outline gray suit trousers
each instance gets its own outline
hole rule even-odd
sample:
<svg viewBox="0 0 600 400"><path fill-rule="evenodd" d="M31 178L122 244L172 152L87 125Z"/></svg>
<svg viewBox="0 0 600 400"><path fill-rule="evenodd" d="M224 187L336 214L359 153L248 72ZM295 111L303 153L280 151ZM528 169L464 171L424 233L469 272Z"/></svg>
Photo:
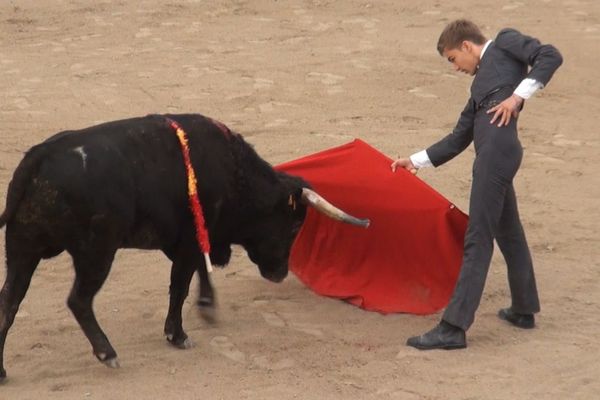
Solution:
<svg viewBox="0 0 600 400"><path fill-rule="evenodd" d="M531 257L522 225L520 221L513 181L521 163L523 151L517 135L517 121L513 119L509 125L500 128L489 123L491 117L483 109L476 113L474 124L474 141L476 153L473 169L473 175L469 211L469 221L465 238L462 265L453 295L443 315L442 320L466 330L471 326L481 299L493 252L493 241L496 240L506 262L508 270L508 278L512 301L512 310L518 313L537 313L540 308Z"/></svg>

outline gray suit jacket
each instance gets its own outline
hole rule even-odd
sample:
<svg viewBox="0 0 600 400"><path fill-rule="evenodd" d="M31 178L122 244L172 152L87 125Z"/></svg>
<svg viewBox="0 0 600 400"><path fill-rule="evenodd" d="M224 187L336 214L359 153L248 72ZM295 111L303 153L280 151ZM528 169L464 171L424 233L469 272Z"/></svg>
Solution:
<svg viewBox="0 0 600 400"><path fill-rule="evenodd" d="M433 165L437 167L453 158L464 150L472 142L475 114L483 104L492 99L502 100L510 96L523 79L530 78L546 85L562 62L562 57L556 48L551 45L542 45L537 39L524 35L513 29L502 29L496 38L488 47L481 60L471 87L471 95L453 131L438 142L426 149L427 153Z"/></svg>

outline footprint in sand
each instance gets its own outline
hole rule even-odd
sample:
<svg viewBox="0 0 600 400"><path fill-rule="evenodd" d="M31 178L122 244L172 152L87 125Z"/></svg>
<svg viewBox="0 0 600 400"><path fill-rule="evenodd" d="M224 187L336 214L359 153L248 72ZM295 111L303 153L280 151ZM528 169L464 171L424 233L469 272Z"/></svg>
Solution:
<svg viewBox="0 0 600 400"><path fill-rule="evenodd" d="M78 72L82 70L86 66L82 63L75 63L70 66L70 70L74 72Z"/></svg>
<svg viewBox="0 0 600 400"><path fill-rule="evenodd" d="M275 128L287 125L288 124L288 120L284 119L276 119L274 120L273 120L264 124L264 128Z"/></svg>
<svg viewBox="0 0 600 400"><path fill-rule="evenodd" d="M375 19L357 18L353 18L351 19L343 20L342 23L345 24L357 24L362 25L363 28L366 34L374 34L378 32L377 25L379 24L379 20Z"/></svg>
<svg viewBox="0 0 600 400"><path fill-rule="evenodd" d="M91 16L91 18L97 26L106 27L110 26L114 26L114 23L110 22L108 22L103 18L99 16Z"/></svg>
<svg viewBox="0 0 600 400"><path fill-rule="evenodd" d="M296 36L289 38L281 40L280 39L280 44L287 45L295 45L306 41L310 39L310 37L308 36Z"/></svg>
<svg viewBox="0 0 600 400"><path fill-rule="evenodd" d="M307 14L307 11L303 9L296 9L298 10L294 10L294 14L296 14L298 22L307 25L309 25L313 23L313 18L315 18L311 15Z"/></svg>
<svg viewBox="0 0 600 400"><path fill-rule="evenodd" d="M332 25L332 23L325 23L321 22L319 23L311 29L316 32L322 32L326 31L330 29Z"/></svg>
<svg viewBox="0 0 600 400"><path fill-rule="evenodd" d="M551 157L541 153L540 153L535 152L531 154L536 157L537 157L538 162L557 163L564 164L565 160L553 157Z"/></svg>
<svg viewBox="0 0 600 400"><path fill-rule="evenodd" d="M318 337L322 337L324 336L322 331L317 327L319 326L315 324L303 323L293 323L291 327L293 329L313 336Z"/></svg>
<svg viewBox="0 0 600 400"><path fill-rule="evenodd" d="M342 93L345 91L341 86L336 86L329 88L326 92L330 95L332 95Z"/></svg>
<svg viewBox="0 0 600 400"><path fill-rule="evenodd" d="M326 85L335 85L346 79L346 77L329 73L314 72L310 72L307 76L306 80L313 82L317 81L322 83Z"/></svg>
<svg viewBox="0 0 600 400"><path fill-rule="evenodd" d="M362 40L359 44L359 49L363 51L374 49L374 47L375 47L371 41L366 40Z"/></svg>
<svg viewBox="0 0 600 400"><path fill-rule="evenodd" d="M401 119L403 123L411 124L423 124L425 121L421 118L415 116L405 115L407 116L402 116Z"/></svg>
<svg viewBox="0 0 600 400"><path fill-rule="evenodd" d="M515 2L515 3L504 5L502 8L503 11L508 11L516 9L523 6L524 4L520 2Z"/></svg>
<svg viewBox="0 0 600 400"><path fill-rule="evenodd" d="M274 81L268 79L260 78L255 78L254 81L253 88L256 89L267 89L272 87L274 83Z"/></svg>
<svg viewBox="0 0 600 400"><path fill-rule="evenodd" d="M266 312L262 313L263 318L267 324L271 326L280 328L285 327L314 336L319 337L324 337L323 333L316 324L288 322L282 317L274 313Z"/></svg>
<svg viewBox="0 0 600 400"><path fill-rule="evenodd" d="M24 98L18 98L14 100L14 103L17 108L21 110L25 110L30 108L31 105L30 104L28 100Z"/></svg>
<svg viewBox="0 0 600 400"><path fill-rule="evenodd" d="M353 59L348 62L355 68L369 71L373 69L368 65L368 63L361 59Z"/></svg>
<svg viewBox="0 0 600 400"><path fill-rule="evenodd" d="M274 313L263 312L262 315L263 318L268 325L276 327L284 327L286 326L286 322L284 320Z"/></svg>
<svg viewBox="0 0 600 400"><path fill-rule="evenodd" d="M266 102L268 103L263 103L258 105L259 111L262 113L266 113L271 112L275 109L274 108L273 102Z"/></svg>
<svg viewBox="0 0 600 400"><path fill-rule="evenodd" d="M216 336L211 339L210 344L214 351L224 356L233 361L238 362L244 362L247 356L237 348L234 343L232 343L229 337L225 336Z"/></svg>
<svg viewBox="0 0 600 400"><path fill-rule="evenodd" d="M576 140L568 139L564 138L564 135L559 134L553 136L553 140L551 141L552 145L559 147L580 146L583 144L580 140Z"/></svg>
<svg viewBox="0 0 600 400"><path fill-rule="evenodd" d="M434 94L430 93L424 92L422 88L416 87L415 88L408 90L408 92L418 97L425 98L438 98L438 96Z"/></svg>
<svg viewBox="0 0 600 400"><path fill-rule="evenodd" d="M186 77L191 78L197 78L201 76L202 74L196 66L190 65L183 65L182 67L186 72Z"/></svg>
<svg viewBox="0 0 600 400"><path fill-rule="evenodd" d="M347 78L346 77L329 73L311 72L307 75L306 80L309 82L319 82L323 84L328 86L327 93L331 95L341 93L345 90L338 84Z"/></svg>
<svg viewBox="0 0 600 400"><path fill-rule="evenodd" d="M295 360L290 358L285 358L278 361L274 361L270 360L266 356L260 355L262 356L254 356L252 359L253 364L261 368L269 370L281 370L294 367L296 364Z"/></svg>
<svg viewBox="0 0 600 400"><path fill-rule="evenodd" d="M199 22L192 22L185 30L186 33L191 34L195 33L200 32L201 28L201 23Z"/></svg>
<svg viewBox="0 0 600 400"><path fill-rule="evenodd" d="M152 35L151 30L148 28L141 28L135 35L136 38L144 38L148 37Z"/></svg>

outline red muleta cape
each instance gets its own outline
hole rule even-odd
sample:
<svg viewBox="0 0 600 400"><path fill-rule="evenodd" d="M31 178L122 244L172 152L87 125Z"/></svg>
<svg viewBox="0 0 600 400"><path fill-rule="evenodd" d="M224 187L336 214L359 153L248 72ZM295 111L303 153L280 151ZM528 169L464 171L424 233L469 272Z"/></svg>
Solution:
<svg viewBox="0 0 600 400"><path fill-rule="evenodd" d="M276 169L302 177L310 183L316 191L341 209L359 218L369 218L372 224L367 229L335 221L309 208L307 217L291 251L290 268L300 280L318 294L343 299L362 308L384 313L401 312L420 314L435 313L447 304L454 288L462 259L463 243L468 217L446 199L417 177L402 169L393 173L390 168L392 160L361 140L353 142L279 165Z"/></svg>

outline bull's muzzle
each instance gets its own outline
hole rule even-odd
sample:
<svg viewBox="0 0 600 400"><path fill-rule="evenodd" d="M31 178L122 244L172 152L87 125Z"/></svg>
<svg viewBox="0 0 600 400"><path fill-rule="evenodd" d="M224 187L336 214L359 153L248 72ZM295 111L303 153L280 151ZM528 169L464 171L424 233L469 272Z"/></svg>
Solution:
<svg viewBox="0 0 600 400"><path fill-rule="evenodd" d="M287 265L285 268L274 269L268 268L259 268L260 273L262 277L270 281L275 283L279 283L283 281L287 277L288 273Z"/></svg>
<svg viewBox="0 0 600 400"><path fill-rule="evenodd" d="M363 219L357 218L348 214L342 210L334 206L313 190L306 188L302 188L302 202L314 208L318 211L334 219L347 223L367 228L370 223L370 219Z"/></svg>

